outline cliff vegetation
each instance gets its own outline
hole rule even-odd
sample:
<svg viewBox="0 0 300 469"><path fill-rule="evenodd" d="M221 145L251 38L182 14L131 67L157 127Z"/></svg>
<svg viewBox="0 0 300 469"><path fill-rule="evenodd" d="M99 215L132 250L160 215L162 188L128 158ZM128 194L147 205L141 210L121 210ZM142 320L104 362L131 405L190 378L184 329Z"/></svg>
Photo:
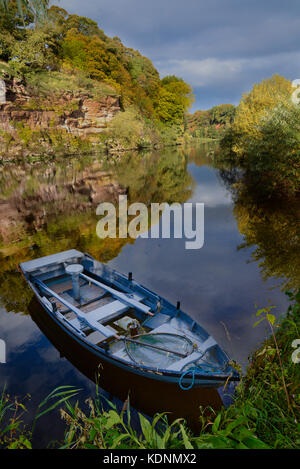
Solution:
<svg viewBox="0 0 300 469"><path fill-rule="evenodd" d="M180 143L183 138L185 113L193 100L191 87L180 78L171 75L161 79L158 72L148 58L143 56L137 51L125 46L118 37L109 38L94 20L69 13L65 10L56 6L48 8L45 15L35 17L30 9L21 13L16 0L6 1L6 8L0 3L0 74L6 85L6 103L0 104L1 142L1 153L3 160L13 155L19 159L29 158L40 153L53 155L85 152L101 149L112 152L126 149L141 148Z"/></svg>

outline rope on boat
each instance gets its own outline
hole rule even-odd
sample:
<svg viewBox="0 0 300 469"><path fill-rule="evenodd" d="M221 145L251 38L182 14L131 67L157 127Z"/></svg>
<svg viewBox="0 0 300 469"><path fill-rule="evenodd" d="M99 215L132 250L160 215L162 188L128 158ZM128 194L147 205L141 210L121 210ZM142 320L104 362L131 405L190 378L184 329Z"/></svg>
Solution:
<svg viewBox="0 0 300 469"><path fill-rule="evenodd" d="M179 385L182 390L190 390L194 386L195 380L195 376L197 372L203 372L208 374L211 370L212 367L215 371L223 371L223 367L217 367L210 364L206 364L204 363L200 366L196 366L196 365L190 368L182 373L179 379ZM183 384L183 380L187 375L192 374L192 382L188 386L184 386ZM205 370L205 368L206 367L209 369Z"/></svg>

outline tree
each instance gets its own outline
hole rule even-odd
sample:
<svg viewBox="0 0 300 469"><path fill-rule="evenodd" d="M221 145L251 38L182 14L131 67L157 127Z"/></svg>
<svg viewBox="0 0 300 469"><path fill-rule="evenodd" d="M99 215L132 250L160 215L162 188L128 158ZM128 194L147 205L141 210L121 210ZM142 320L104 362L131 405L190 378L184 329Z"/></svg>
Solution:
<svg viewBox="0 0 300 469"><path fill-rule="evenodd" d="M194 100L194 96L193 95L191 86L182 79L173 75L171 76L167 76L163 78L161 82L163 87L168 91L175 95L177 103L182 106L185 112L190 107Z"/></svg>
<svg viewBox="0 0 300 469"><path fill-rule="evenodd" d="M55 61L55 57L52 51L52 36L42 29L35 29L33 30L27 30L25 39L21 41L16 41L16 42L12 50L13 59L9 62L18 64L20 70L23 70L29 66L33 69L35 68L40 69L50 68Z"/></svg>
<svg viewBox="0 0 300 469"><path fill-rule="evenodd" d="M192 90L189 84L185 83L182 79L175 76L167 76L161 80L161 85L155 104L155 108L156 116L165 123L183 123L184 115L193 100Z"/></svg>
<svg viewBox="0 0 300 469"><path fill-rule="evenodd" d="M79 33L85 36L91 37L92 36L97 36L102 38L103 40L103 32L101 35L101 30L99 29L98 24L94 21L88 18L79 16L77 15L69 15L67 19L65 24L66 30L69 30L74 29Z"/></svg>
<svg viewBox="0 0 300 469"><path fill-rule="evenodd" d="M187 119L187 127L189 132L195 137L200 137L219 138L229 126L233 124L236 109L234 105L230 104L222 104L205 111L199 110L192 114L188 114Z"/></svg>
<svg viewBox="0 0 300 469"><path fill-rule="evenodd" d="M294 197L300 194L300 106L293 103L291 97L293 89L290 82L286 79L278 75L274 75L271 79L264 80L259 84L254 85L250 93L244 95L237 109L236 117L232 128L225 135L221 142L222 158L230 156L231 163L242 167L246 174L249 187L254 187L257 192L264 196L283 196Z"/></svg>
<svg viewBox="0 0 300 469"><path fill-rule="evenodd" d="M254 85L252 90L248 94L244 94L237 109L236 115L233 127L235 134L239 136L235 143L234 150L239 157L243 157L246 145L248 147L248 140L250 139L259 137L259 131L258 129L260 122L264 115L276 106L290 99L292 91L292 87L290 81L279 75L273 75L271 78L264 80L260 83Z"/></svg>
<svg viewBox="0 0 300 469"><path fill-rule="evenodd" d="M216 124L225 125L232 124L234 120L235 114L236 109L234 105L230 104L224 104L213 107L209 111L210 123L211 125Z"/></svg>
<svg viewBox="0 0 300 469"><path fill-rule="evenodd" d="M16 0L17 6L19 11L21 15L25 15L32 14L37 18L45 15L49 0ZM10 0L0 0L0 8L9 11L13 4L16 4Z"/></svg>
<svg viewBox="0 0 300 469"><path fill-rule="evenodd" d="M12 49L16 41L23 40L26 35L26 28L34 19L32 13L21 14L18 8L16 1L11 1L8 9L0 8L0 58L6 61L10 58L12 53Z"/></svg>

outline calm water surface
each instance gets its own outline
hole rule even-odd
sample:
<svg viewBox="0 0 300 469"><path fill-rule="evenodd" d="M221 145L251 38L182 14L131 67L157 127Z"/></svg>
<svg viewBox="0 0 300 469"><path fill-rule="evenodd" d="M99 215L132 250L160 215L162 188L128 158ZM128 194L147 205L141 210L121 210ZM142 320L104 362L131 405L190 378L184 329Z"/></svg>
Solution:
<svg viewBox="0 0 300 469"><path fill-rule="evenodd" d="M263 325L253 328L255 306L276 305L278 314L285 312L287 304L282 288L286 284L292 287L299 283L299 211L287 207L257 208L250 195L237 194L236 186L227 174L211 166L211 147L201 146L195 148L164 150L158 153L133 155L124 155L118 163L108 165L103 169L97 159L70 160L57 164L2 168L0 175L0 266L1 288L0 336L7 343L7 364L0 364L0 387L5 384L10 394L24 396L27 392L33 397L26 402L30 412L56 386L70 384L81 388L81 400L94 393L95 384L87 378L58 351L40 330L29 314L32 295L16 269L21 261L76 247L124 272L132 271L136 280L173 302L180 300L182 309L196 319L211 333L230 356L245 367L248 356L268 334ZM201 250L186 250L184 239L102 240L96 237L96 205L103 200L116 201L119 193L128 193L129 202L205 202L205 243ZM49 415L38 426L39 443L61 437L63 427L57 416Z"/></svg>

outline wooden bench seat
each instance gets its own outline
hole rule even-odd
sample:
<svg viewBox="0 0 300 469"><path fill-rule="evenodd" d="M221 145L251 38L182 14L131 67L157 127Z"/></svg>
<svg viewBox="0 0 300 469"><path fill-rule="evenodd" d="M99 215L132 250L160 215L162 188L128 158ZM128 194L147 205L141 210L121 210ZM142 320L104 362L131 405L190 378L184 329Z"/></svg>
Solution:
<svg viewBox="0 0 300 469"><path fill-rule="evenodd" d="M85 317L90 324L97 324L110 321L124 312L130 307L119 300L116 300L111 302L93 310L86 314ZM75 327L80 327L79 319L75 318L70 321Z"/></svg>

